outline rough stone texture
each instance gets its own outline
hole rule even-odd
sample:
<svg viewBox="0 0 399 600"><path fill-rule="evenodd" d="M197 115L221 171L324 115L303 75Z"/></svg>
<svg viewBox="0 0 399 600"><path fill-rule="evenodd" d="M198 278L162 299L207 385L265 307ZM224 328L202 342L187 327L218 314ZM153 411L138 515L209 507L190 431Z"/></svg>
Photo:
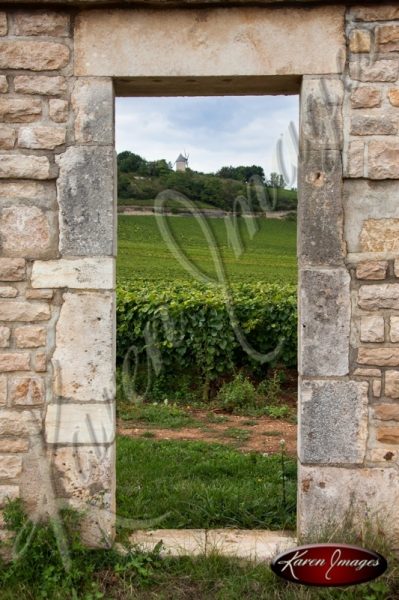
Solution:
<svg viewBox="0 0 399 600"><path fill-rule="evenodd" d="M37 207L17 206L8 208L4 208L0 218L0 237L3 254L11 256L23 256L26 258L41 258L53 255L58 252L58 247L56 235L56 223L55 216L51 213L46 213Z"/></svg>
<svg viewBox="0 0 399 600"><path fill-rule="evenodd" d="M391 105L397 107L399 107L399 89L392 88L394 89L389 90L388 95L389 100Z"/></svg>
<svg viewBox="0 0 399 600"><path fill-rule="evenodd" d="M33 366L35 371L38 372L46 372L47 370L47 356L46 352L37 352L33 359Z"/></svg>
<svg viewBox="0 0 399 600"><path fill-rule="evenodd" d="M115 286L115 262L113 258L107 257L99 257L97 258L67 259L63 259L51 261L38 261L34 262L32 272L32 288L51 288L67 287L73 289L113 289Z"/></svg>
<svg viewBox="0 0 399 600"><path fill-rule="evenodd" d="M379 378L378 380L373 380L372 385L372 390L373 396L378 398L381 396L382 386L382 382Z"/></svg>
<svg viewBox="0 0 399 600"><path fill-rule="evenodd" d="M347 164L345 169L345 175L348 177L359 178L363 177L364 173L364 167L365 145L363 141L356 140L349 143L347 154Z"/></svg>
<svg viewBox="0 0 399 600"><path fill-rule="evenodd" d="M293 8L289 11L265 11L261 8L244 8L214 9L211 14L204 15L203 11L164 10L161 20L157 11L149 10L136 11L134 19L127 19L124 11L118 10L80 12L77 17L75 32L75 74L79 76L155 77L160 76L207 76L242 75L311 74L338 73L342 68L337 57L344 48L344 11L341 6L316 8L307 12ZM303 48L304 38L307 42L307 52Z"/></svg>
<svg viewBox="0 0 399 600"><path fill-rule="evenodd" d="M22 148L37 149L53 149L65 143L66 135L66 129L63 127L51 127L45 126L39 127L23 127L19 129L18 136L18 146Z"/></svg>
<svg viewBox="0 0 399 600"><path fill-rule="evenodd" d="M19 486L15 485L0 485L0 506L1 508L5 507L8 501L18 499L20 494Z"/></svg>
<svg viewBox="0 0 399 600"><path fill-rule="evenodd" d="M79 143L87 143L94 142L111 145L113 144L114 129L113 116L113 106L114 102L113 85L112 79L108 78L80 78L76 80L72 96L72 107L75 114L75 140Z"/></svg>
<svg viewBox="0 0 399 600"><path fill-rule="evenodd" d="M389 52L395 52L399 51L399 26L395 25L385 25L377 28L376 33L376 40L379 51L384 53Z"/></svg>
<svg viewBox="0 0 399 600"><path fill-rule="evenodd" d="M372 61L368 59L357 59L356 61L350 62L350 76L354 81L369 82L394 82L398 80L399 64L397 61L384 59Z"/></svg>
<svg viewBox="0 0 399 600"><path fill-rule="evenodd" d="M392 426L390 427L381 427L377 428L376 434L376 438L380 443L391 444L399 444L399 426L394 427Z"/></svg>
<svg viewBox="0 0 399 600"><path fill-rule="evenodd" d="M371 140L369 144L368 161L368 174L371 179L399 179L399 141L395 140Z"/></svg>
<svg viewBox="0 0 399 600"><path fill-rule="evenodd" d="M46 345L46 329L42 327L38 326L26 326L24 327L17 327L14 331L15 340L17 348L34 348Z"/></svg>
<svg viewBox="0 0 399 600"><path fill-rule="evenodd" d="M22 459L20 456L10 455L0 455L0 479L12 479L17 477L21 473L22 469Z"/></svg>
<svg viewBox="0 0 399 600"><path fill-rule="evenodd" d="M8 84L6 76L2 75L0 77L0 93L6 93L8 90Z"/></svg>
<svg viewBox="0 0 399 600"><path fill-rule="evenodd" d="M25 259L20 259L0 258L0 281L21 281L25 279Z"/></svg>
<svg viewBox="0 0 399 600"><path fill-rule="evenodd" d="M364 222L360 238L361 247L364 252L397 252L399 249L399 219L372 219Z"/></svg>
<svg viewBox="0 0 399 600"><path fill-rule="evenodd" d="M364 6L360 5L352 8L351 13L355 20L368 22L375 21L388 21L392 20L399 19L399 8L392 3L387 3L385 6L382 2L381 4L376 3L372 6Z"/></svg>
<svg viewBox="0 0 399 600"><path fill-rule="evenodd" d="M343 376L348 374L349 368L348 358L349 350L350 316L350 295L349 291L350 277L346 269L337 269L327 270L320 269L316 270L300 270L300 333L299 372L304 376Z"/></svg>
<svg viewBox="0 0 399 600"><path fill-rule="evenodd" d="M55 187L55 182L31 181L26 181L22 180L15 182L2 182L0 189L0 197L2 206L5 206L7 201L11 201L14 202L20 200L35 200L35 205L44 207L45 208L51 208L55 207L56 192ZM27 202L30 206L33 202Z"/></svg>
<svg viewBox="0 0 399 600"><path fill-rule="evenodd" d="M0 298L13 298L17 296L19 291L15 288L11 286L3 286L1 287L0 288Z"/></svg>
<svg viewBox="0 0 399 600"><path fill-rule="evenodd" d="M105 401L113 400L115 395L114 370L114 321L113 312L114 308L113 295L108 293L67 293L62 296L64 301L56 328L56 349L53 356L53 363L55 375L54 384L54 391L57 396L83 401ZM79 354L75 351L79 347Z"/></svg>
<svg viewBox="0 0 399 600"><path fill-rule="evenodd" d="M65 123L68 119L68 102L64 100L56 99L51 99L49 102L49 113L50 117L54 122L59 123Z"/></svg>
<svg viewBox="0 0 399 600"><path fill-rule="evenodd" d="M387 277L388 261L363 261L356 266L356 276L358 279L371 280L383 280Z"/></svg>
<svg viewBox="0 0 399 600"><path fill-rule="evenodd" d="M388 370L385 374L385 395L390 398L399 399L399 371L392 371Z"/></svg>
<svg viewBox="0 0 399 600"><path fill-rule="evenodd" d="M399 538L399 524L396 516L399 509L399 475L396 469L370 468L356 469L316 466L300 466L298 480L299 496L298 514L302 515L299 521L299 535L311 534L313 539L317 538L326 531L331 531L331 525L344 528L348 517L352 516L352 525L359 533L364 530L365 518L372 527L379 531L383 530L389 541L396 545Z"/></svg>
<svg viewBox="0 0 399 600"><path fill-rule="evenodd" d="M1 405L5 405L7 400L7 377L3 375L1 376L0 377L0 403Z"/></svg>
<svg viewBox="0 0 399 600"><path fill-rule="evenodd" d="M381 370L377 369L358 368L354 370L353 376L366 377L381 377Z"/></svg>
<svg viewBox="0 0 399 600"><path fill-rule="evenodd" d="M342 132L343 128L342 115L342 107L344 90L342 81L334 79L316 79L304 78L302 85L301 96L301 114L300 118L301 126L301 135L300 140L302 153L306 153L305 158L305 162L309 151L321 148L325 149L339 150L342 145Z"/></svg>
<svg viewBox="0 0 399 600"><path fill-rule="evenodd" d="M39 289L28 289L27 291L26 289L25 297L28 299L33 299L48 300L53 298L54 292L53 290Z"/></svg>
<svg viewBox="0 0 399 600"><path fill-rule="evenodd" d="M377 116L370 114L358 115L360 114L354 114L351 120L351 127L350 131L351 135L358 136L383 135L395 135L398 131L397 124L391 120L389 116L385 113L381 113Z"/></svg>
<svg viewBox="0 0 399 600"><path fill-rule="evenodd" d="M367 317L365 316L361 318L361 333L360 338L362 342L384 342L384 318L381 316L373 316Z"/></svg>
<svg viewBox="0 0 399 600"><path fill-rule="evenodd" d="M0 156L0 178L15 178L36 179L41 180L51 178L50 164L48 158L43 156L30 156L18 154L5 154Z"/></svg>
<svg viewBox="0 0 399 600"><path fill-rule="evenodd" d="M399 204L397 200L397 182L389 181L378 181L378 182L362 180L363 181L345 180L344 187L345 240L347 244L347 250L351 253L358 253L363 251L360 242L360 236L364 222L373 219L380 220L382 215L386 218L399 219Z"/></svg>
<svg viewBox="0 0 399 600"><path fill-rule="evenodd" d="M390 322L390 338L391 342L395 343L399 342L399 317L391 317Z"/></svg>
<svg viewBox="0 0 399 600"><path fill-rule="evenodd" d="M371 35L369 31L365 30L353 30L350 36L350 40L349 47L351 52L356 53L366 53L370 52L371 48Z"/></svg>
<svg viewBox="0 0 399 600"><path fill-rule="evenodd" d="M1 319L4 321L37 321L48 320L50 317L50 308L47 303L12 301L0 301L0 309Z"/></svg>
<svg viewBox="0 0 399 600"><path fill-rule="evenodd" d="M70 53L69 49L66 45L58 43L43 41L19 41L12 40L8 41L0 41L0 69L25 69L33 71L47 71L59 69L67 65L70 58Z"/></svg>
<svg viewBox="0 0 399 600"><path fill-rule="evenodd" d="M395 276L398 277L399 277L399 259L396 259L394 264L394 268Z"/></svg>
<svg viewBox="0 0 399 600"><path fill-rule="evenodd" d="M16 405L39 405L44 403L44 384L42 379L36 378L26 377L24 378L18 378L11 383L10 390L10 398L12 403Z"/></svg>
<svg viewBox="0 0 399 600"><path fill-rule="evenodd" d="M114 195L114 152L112 148L104 147L69 147L65 153L56 158L60 168L60 173L57 181L58 197L60 209L60 251L63 256L77 256L114 255L114 238L115 218Z"/></svg>
<svg viewBox="0 0 399 600"><path fill-rule="evenodd" d="M67 92L67 86L65 77L59 76L42 76L38 75L34 76L24 75L14 77L14 85L15 91L19 93L30 94L53 95L58 95Z"/></svg>
<svg viewBox="0 0 399 600"><path fill-rule="evenodd" d="M4 36L7 35L8 28L7 23L7 16L5 12L0 12L0 36Z"/></svg>
<svg viewBox="0 0 399 600"><path fill-rule="evenodd" d="M35 409L29 410L18 411L6 409L2 409L0 412L0 436L27 436L32 435L32 436L40 434L42 427L41 411Z"/></svg>
<svg viewBox="0 0 399 600"><path fill-rule="evenodd" d="M30 366L29 361L29 354L15 353L11 353L9 352L7 353L0 354L0 371L4 372L23 371L29 370Z"/></svg>
<svg viewBox="0 0 399 600"><path fill-rule="evenodd" d="M14 148L16 137L15 129L11 127L3 125L0 125L0 150L9 150Z"/></svg>
<svg viewBox="0 0 399 600"><path fill-rule="evenodd" d="M298 242L298 254L301 265L325 265L338 266L342 264L345 253L343 238L342 175L341 153L337 151L313 151L304 153L300 157L299 185L300 193L300 198L298 206L299 233Z"/></svg>
<svg viewBox="0 0 399 600"><path fill-rule="evenodd" d="M374 414L376 419L384 421L399 421L399 404L382 404L380 405L374 405Z"/></svg>
<svg viewBox="0 0 399 600"><path fill-rule="evenodd" d="M381 91L377 88L362 86L354 89L351 94L351 105L353 109L371 108L380 107L382 99L382 95Z"/></svg>
<svg viewBox="0 0 399 600"><path fill-rule="evenodd" d="M23 438L17 439L9 437L11 438L0 438L0 452L5 453L21 453L29 451L29 440Z"/></svg>
<svg viewBox="0 0 399 600"><path fill-rule="evenodd" d="M2 122L18 123L31 122L36 120L41 115L42 109L41 101L39 99L27 98L17 99L19 98L0 98L0 118Z"/></svg>
<svg viewBox="0 0 399 600"><path fill-rule="evenodd" d="M73 445L86 444L90 445L97 444L108 444L114 442L115 432L115 423L114 406L109 403L104 402L97 404L93 403L85 404L76 404L72 403L62 404L48 404L45 422L46 441L50 444L75 444Z"/></svg>
<svg viewBox="0 0 399 600"><path fill-rule="evenodd" d="M300 387L300 428L299 455L301 463L349 464L361 464L365 457L367 437L368 407L368 383L364 382L314 381L303 381Z"/></svg>
<svg viewBox="0 0 399 600"><path fill-rule="evenodd" d="M358 356L357 363L362 364L382 367L386 366L390 366L395 367L399 366L399 348L359 348L358 352Z"/></svg>
<svg viewBox="0 0 399 600"><path fill-rule="evenodd" d="M15 12L15 31L16 35L27 36L46 35L51 36L64 37L69 35L69 16L59 12L54 12L47 10L42 10L38 11Z"/></svg>
<svg viewBox="0 0 399 600"><path fill-rule="evenodd" d="M399 309L399 284L378 284L380 285L365 286L361 286L359 293L359 299L358 303L360 307L366 310L375 310L387 308L388 309Z"/></svg>
<svg viewBox="0 0 399 600"><path fill-rule="evenodd" d="M10 343L10 330L8 327L0 326L0 347L3 348L9 347Z"/></svg>

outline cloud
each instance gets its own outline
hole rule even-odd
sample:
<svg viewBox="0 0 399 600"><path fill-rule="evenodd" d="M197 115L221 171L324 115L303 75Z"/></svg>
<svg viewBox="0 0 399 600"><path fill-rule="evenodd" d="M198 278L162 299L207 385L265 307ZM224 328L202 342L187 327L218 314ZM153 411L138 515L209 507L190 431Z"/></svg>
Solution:
<svg viewBox="0 0 399 600"><path fill-rule="evenodd" d="M116 143L117 151L130 150L141 155L149 160L164 158L173 163L180 152L186 152L190 155L189 160L190 167L198 171L213 172L225 165L256 164L262 165L267 174L276 169L276 145L280 137L284 136L284 152L289 172L291 163L296 163L296 155L287 135L288 127L291 121L298 130L299 101L297 96L243 96L239 97L223 97L131 98L118 98L116 104Z"/></svg>

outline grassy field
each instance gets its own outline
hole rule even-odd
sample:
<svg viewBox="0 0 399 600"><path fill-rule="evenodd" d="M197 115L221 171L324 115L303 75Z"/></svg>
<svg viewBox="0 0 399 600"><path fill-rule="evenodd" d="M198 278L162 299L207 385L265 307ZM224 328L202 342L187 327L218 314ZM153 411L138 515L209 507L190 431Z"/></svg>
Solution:
<svg viewBox="0 0 399 600"><path fill-rule="evenodd" d="M242 241L243 253L238 259L235 255L232 246L229 242L224 219L208 219L207 222L215 238L228 277L231 282L253 282L257 281L291 283L297 283L296 238L296 223L271 219L257 219L253 221L258 229L251 240L246 227L244 219L238 219L240 236ZM117 274L119 279L143 279L169 282L176 279L192 280L192 275L186 271L173 255L163 239L153 216L128 216L120 215L118 221L118 249ZM198 223L193 217L168 217L167 222L178 245L195 265L209 276L215 276L215 268L210 250Z"/></svg>

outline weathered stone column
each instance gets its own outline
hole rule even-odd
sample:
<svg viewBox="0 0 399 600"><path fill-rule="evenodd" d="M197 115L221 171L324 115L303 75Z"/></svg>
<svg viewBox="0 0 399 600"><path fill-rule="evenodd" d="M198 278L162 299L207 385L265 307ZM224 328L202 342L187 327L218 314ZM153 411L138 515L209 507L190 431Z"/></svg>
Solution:
<svg viewBox="0 0 399 600"><path fill-rule="evenodd" d="M73 17L67 12L11 10L0 14L0 178L0 298L0 499L21 497L29 513L35 517L47 512L52 515L65 503L87 512L83 520L84 539L91 545L112 541L114 521L114 378L115 346L114 274L115 238L113 84L110 78L75 78L73 70Z"/></svg>

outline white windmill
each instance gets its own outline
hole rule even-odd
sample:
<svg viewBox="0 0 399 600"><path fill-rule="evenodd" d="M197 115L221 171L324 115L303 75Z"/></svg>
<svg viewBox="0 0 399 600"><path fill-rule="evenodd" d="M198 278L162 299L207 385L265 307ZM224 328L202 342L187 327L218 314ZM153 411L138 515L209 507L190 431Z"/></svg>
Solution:
<svg viewBox="0 0 399 600"><path fill-rule="evenodd" d="M175 162L176 167L176 171L179 171L184 172L187 168L189 155L184 154L186 155L179 154L179 155Z"/></svg>

